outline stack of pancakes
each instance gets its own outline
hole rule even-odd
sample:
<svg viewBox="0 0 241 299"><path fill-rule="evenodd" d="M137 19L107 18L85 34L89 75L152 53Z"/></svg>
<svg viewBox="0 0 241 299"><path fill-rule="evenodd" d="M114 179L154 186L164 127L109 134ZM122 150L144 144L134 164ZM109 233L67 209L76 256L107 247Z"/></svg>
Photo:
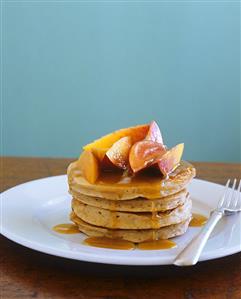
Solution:
<svg viewBox="0 0 241 299"><path fill-rule="evenodd" d="M115 239L121 239L137 243L153 240L168 239L183 234L187 230L191 217L191 213L192 203L186 188L188 184L195 175L195 169L189 162L181 161L178 167L165 179L160 177L141 173L136 176L131 176L121 173L102 173L97 182L93 184L89 183L83 176L78 166L78 161L69 164L68 175L69 189L72 196L72 207L71 220L78 226L80 231L91 237L105 237Z"/></svg>

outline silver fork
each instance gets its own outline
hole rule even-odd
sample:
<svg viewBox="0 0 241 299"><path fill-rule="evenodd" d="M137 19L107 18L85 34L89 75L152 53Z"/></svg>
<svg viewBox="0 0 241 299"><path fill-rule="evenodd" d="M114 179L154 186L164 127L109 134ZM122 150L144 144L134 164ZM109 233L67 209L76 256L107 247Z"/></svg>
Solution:
<svg viewBox="0 0 241 299"><path fill-rule="evenodd" d="M174 261L174 265L180 266L184 266L195 265L198 261L202 251L211 233L218 222L223 216L229 216L241 211L241 200L240 196L241 184L241 179L238 185L237 190L235 190L237 181L235 178L231 189L229 188L230 180L228 180L226 184L224 193L220 200L219 200L217 208L211 212L209 219L197 236L192 239L192 240L176 258Z"/></svg>

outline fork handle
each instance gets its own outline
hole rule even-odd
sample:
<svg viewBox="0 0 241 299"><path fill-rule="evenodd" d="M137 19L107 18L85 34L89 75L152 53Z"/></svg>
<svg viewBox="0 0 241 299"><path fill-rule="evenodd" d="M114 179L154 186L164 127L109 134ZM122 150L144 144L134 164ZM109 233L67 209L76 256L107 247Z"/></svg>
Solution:
<svg viewBox="0 0 241 299"><path fill-rule="evenodd" d="M184 266L195 265L198 261L202 251L210 235L217 223L222 217L223 213L219 211L213 211L209 219L205 225L198 234L198 235L194 237L190 243L186 246L176 258L174 261L174 265L180 266Z"/></svg>

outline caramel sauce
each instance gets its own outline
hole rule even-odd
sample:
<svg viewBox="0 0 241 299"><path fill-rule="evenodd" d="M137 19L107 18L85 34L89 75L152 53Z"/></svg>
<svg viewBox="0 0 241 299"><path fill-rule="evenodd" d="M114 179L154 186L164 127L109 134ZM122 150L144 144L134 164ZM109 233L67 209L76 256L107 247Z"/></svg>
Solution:
<svg viewBox="0 0 241 299"><path fill-rule="evenodd" d="M155 197L159 197L160 193L161 185L161 181L162 183L163 179L160 175L158 176L153 176L148 173L141 173L134 175L124 175L118 172L117 173L113 172L108 172L110 173L102 173L100 177L96 183L96 185L105 186L109 187L111 184L113 188L116 188L116 192L118 192L119 187L121 189L126 188L127 184L129 188L137 188L144 187L151 196Z"/></svg>
<svg viewBox="0 0 241 299"><path fill-rule="evenodd" d="M131 242L124 240L107 238L105 237L90 237L86 239L85 239L84 243L91 246L103 248L114 249L126 250L130 250L135 248L135 244Z"/></svg>
<svg viewBox="0 0 241 299"><path fill-rule="evenodd" d="M80 233L80 232L77 225L72 224L68 223L64 223L66 224L60 224L56 225L52 228L55 232L63 234L71 234Z"/></svg>
<svg viewBox="0 0 241 299"><path fill-rule="evenodd" d="M168 249L173 248L177 246L176 243L170 240L154 240L156 241L152 241L140 243L137 246L137 248L143 250L153 250Z"/></svg>
<svg viewBox="0 0 241 299"><path fill-rule="evenodd" d="M159 198L160 196L160 191L166 187L166 185L170 185L172 180L175 180L177 175L187 172L188 169L193 168L193 166L187 162L181 161L179 165L170 173L168 178L163 177L160 173L158 175L154 170L153 172L147 169L136 174L133 174L129 172L112 171L106 172L107 171L102 171L97 181L94 185L97 188L98 192L110 192L110 189L115 191L116 194L122 194L126 188L127 184L131 192L135 193L141 192L142 196L150 199ZM75 178L79 177L79 181L81 185L85 187L85 183L88 186L86 182L82 180L82 175L78 170L78 166L76 163L71 171L70 177Z"/></svg>
<svg viewBox="0 0 241 299"><path fill-rule="evenodd" d="M190 227L196 227L203 226L207 221L207 217L204 216L199 214L193 213L192 215L192 219L190 223L189 224Z"/></svg>
<svg viewBox="0 0 241 299"><path fill-rule="evenodd" d="M117 211L118 209L118 202L115 200L109 200L110 208L111 211Z"/></svg>
<svg viewBox="0 0 241 299"><path fill-rule="evenodd" d="M156 212L156 207L155 202L156 201L152 200L151 205L151 211L152 215L151 219L152 225L152 240L154 241L158 239L157 231L158 230L154 229L159 227L159 216L157 210Z"/></svg>
<svg viewBox="0 0 241 299"><path fill-rule="evenodd" d="M159 240L140 243L136 245L132 242L124 240L107 238L105 237L90 237L86 239L85 238L84 244L85 244L96 247L103 248L111 249L128 250L134 249L136 246L138 249L145 250L153 250L168 249L176 247L176 243L170 240Z"/></svg>

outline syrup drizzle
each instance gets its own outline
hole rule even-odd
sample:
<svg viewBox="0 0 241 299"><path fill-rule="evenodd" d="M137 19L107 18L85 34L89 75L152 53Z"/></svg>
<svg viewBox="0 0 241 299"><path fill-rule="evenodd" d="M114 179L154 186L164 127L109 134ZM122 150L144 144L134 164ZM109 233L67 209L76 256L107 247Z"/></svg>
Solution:
<svg viewBox="0 0 241 299"><path fill-rule="evenodd" d="M151 205L151 211L152 215L151 219L152 223L152 240L154 241L158 239L157 231L158 230L154 229L158 227L159 220L158 217L158 212L156 210L156 206L154 200L152 200Z"/></svg>

